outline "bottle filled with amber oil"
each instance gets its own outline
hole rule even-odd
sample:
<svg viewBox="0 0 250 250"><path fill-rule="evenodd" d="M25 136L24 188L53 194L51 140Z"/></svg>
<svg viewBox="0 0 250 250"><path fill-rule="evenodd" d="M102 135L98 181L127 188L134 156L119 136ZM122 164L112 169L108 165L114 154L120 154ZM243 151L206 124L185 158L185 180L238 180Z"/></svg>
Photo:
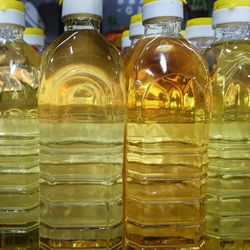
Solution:
<svg viewBox="0 0 250 250"><path fill-rule="evenodd" d="M146 36L134 45L127 57L125 66L126 84L128 88L127 116L125 151L124 200L125 232L124 249L205 249L206 180L208 159L207 154L208 132L208 125L210 106L211 89L208 72L205 63L201 57L180 34L183 6L181 1L145 1L143 8L143 18L146 31Z"/></svg>

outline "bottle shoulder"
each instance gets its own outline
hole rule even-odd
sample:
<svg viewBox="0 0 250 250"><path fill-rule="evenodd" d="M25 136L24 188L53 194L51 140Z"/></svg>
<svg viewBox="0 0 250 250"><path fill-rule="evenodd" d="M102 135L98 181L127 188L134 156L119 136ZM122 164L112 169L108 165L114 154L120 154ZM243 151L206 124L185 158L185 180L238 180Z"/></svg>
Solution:
<svg viewBox="0 0 250 250"><path fill-rule="evenodd" d="M80 31L70 32L66 32L63 34L56 40L51 45L47 50L44 56L43 61L47 61L47 68L51 66L55 66L62 67L69 64L98 64L100 68L104 64L112 65L110 64L119 64L121 61L119 51L115 47L105 40L103 36L99 34L99 32L92 30L82 30Z"/></svg>
<svg viewBox="0 0 250 250"><path fill-rule="evenodd" d="M222 64L221 67L226 61L227 65L231 64L236 64L239 60L242 64L243 60L245 63L243 64L250 64L250 41L248 40L239 40L237 41L228 41L216 42L210 45L205 52L205 57L208 63L210 68L214 65L218 64Z"/></svg>
<svg viewBox="0 0 250 250"><path fill-rule="evenodd" d="M26 67L24 68L30 67L39 69L40 65L41 58L38 52L33 48L22 40L17 40L19 41L8 41L4 43L0 43L0 53L1 55L0 60L0 64L2 65L17 64L19 68L20 67Z"/></svg>
<svg viewBox="0 0 250 250"><path fill-rule="evenodd" d="M141 80L151 78L157 78L175 74L180 75L185 75L190 78L197 78L200 83L205 85L209 81L209 77L206 63L203 56L198 52L194 48L186 39L181 38L159 37L149 38L151 37L145 37L133 46L126 57L125 62L125 66L126 70L125 74L127 79L135 77L135 80Z"/></svg>

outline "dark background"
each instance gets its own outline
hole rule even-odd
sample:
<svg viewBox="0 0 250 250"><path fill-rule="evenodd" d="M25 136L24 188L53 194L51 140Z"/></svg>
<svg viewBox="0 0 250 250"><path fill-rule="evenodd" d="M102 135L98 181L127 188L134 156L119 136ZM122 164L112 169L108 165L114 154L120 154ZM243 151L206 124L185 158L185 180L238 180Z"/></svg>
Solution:
<svg viewBox="0 0 250 250"><path fill-rule="evenodd" d="M46 35L46 44L50 43L60 35L63 31L63 26L61 20L61 8L58 4L58 0L23 0L26 4L26 26L39 26L45 29ZM104 18L102 30L103 34L108 36L114 33L118 33L122 31L128 27L129 23L130 16L139 12L141 12L141 5L143 0L104 0ZM185 6L185 21L192 18L198 17L211 16L214 0L188 0ZM183 28L185 28L185 22L183 24Z"/></svg>

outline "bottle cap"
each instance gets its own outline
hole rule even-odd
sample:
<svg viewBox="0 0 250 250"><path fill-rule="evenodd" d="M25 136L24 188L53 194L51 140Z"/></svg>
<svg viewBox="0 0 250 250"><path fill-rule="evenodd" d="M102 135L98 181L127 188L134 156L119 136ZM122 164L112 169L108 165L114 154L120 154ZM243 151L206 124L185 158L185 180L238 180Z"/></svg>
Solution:
<svg viewBox="0 0 250 250"><path fill-rule="evenodd" d="M84 14L95 15L101 17L103 16L103 0L64 0L62 1L61 1L63 5L62 12L62 17L64 17L69 15L80 14Z"/></svg>
<svg viewBox="0 0 250 250"><path fill-rule="evenodd" d="M23 27L25 26L24 9L24 4L18 1L14 0L0 0L0 23L3 24L11 24L18 25Z"/></svg>
<svg viewBox="0 0 250 250"><path fill-rule="evenodd" d="M162 17L178 17L182 19L183 19L184 15L183 4L184 0L144 0L143 7L143 21L153 18Z"/></svg>
<svg viewBox="0 0 250 250"><path fill-rule="evenodd" d="M189 39L201 37L214 37L215 34L213 29L212 26L212 18L208 18L204 17L205 18L196 18L192 19L187 22L186 33L186 38Z"/></svg>
<svg viewBox="0 0 250 250"><path fill-rule="evenodd" d="M125 30L122 35L122 47L123 49L129 47L131 47L131 41L129 37L130 36L130 32L129 30Z"/></svg>
<svg viewBox="0 0 250 250"><path fill-rule="evenodd" d="M250 22L250 1L248 0L217 0L214 5L213 18L213 25L223 24L225 23L246 22Z"/></svg>
<svg viewBox="0 0 250 250"><path fill-rule="evenodd" d="M134 15L131 17L130 24L130 37L139 36L143 36L144 34L145 29L142 23L142 14L136 14L138 15Z"/></svg>
<svg viewBox="0 0 250 250"><path fill-rule="evenodd" d="M26 28L24 32L24 41L31 45L35 45L42 46L42 48L45 44L44 40L45 38L44 31L42 29L36 28Z"/></svg>

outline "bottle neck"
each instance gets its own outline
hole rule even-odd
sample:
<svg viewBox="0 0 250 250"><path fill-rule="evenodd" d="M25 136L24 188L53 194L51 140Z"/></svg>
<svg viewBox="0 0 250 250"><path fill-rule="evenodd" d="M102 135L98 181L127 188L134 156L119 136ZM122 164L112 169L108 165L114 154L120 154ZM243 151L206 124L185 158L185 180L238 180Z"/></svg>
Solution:
<svg viewBox="0 0 250 250"><path fill-rule="evenodd" d="M0 40L22 40L23 38L23 27L17 25L7 24L0 24Z"/></svg>
<svg viewBox="0 0 250 250"><path fill-rule="evenodd" d="M190 42L199 52L203 54L207 48L211 45L214 40L214 38L212 37L201 37L199 38L193 38L189 39Z"/></svg>
<svg viewBox="0 0 250 250"><path fill-rule="evenodd" d="M227 24L221 24L216 26L215 29L215 42L223 41L238 40L250 40L250 23L229 23Z"/></svg>
<svg viewBox="0 0 250 250"><path fill-rule="evenodd" d="M137 35L139 36L135 36L131 37L131 45L134 46L137 42L143 38L143 36L141 35Z"/></svg>
<svg viewBox="0 0 250 250"><path fill-rule="evenodd" d="M91 16L81 16L75 16L71 15L73 16L68 16L64 18L64 30L67 31L87 30L94 30L100 33L101 19Z"/></svg>
<svg viewBox="0 0 250 250"><path fill-rule="evenodd" d="M181 37L180 33L181 31L181 21L183 21L179 18L169 17L162 17L160 18L156 18L148 20L146 20L144 24L145 26L145 35L148 36L157 36L162 35L160 36L177 37Z"/></svg>

